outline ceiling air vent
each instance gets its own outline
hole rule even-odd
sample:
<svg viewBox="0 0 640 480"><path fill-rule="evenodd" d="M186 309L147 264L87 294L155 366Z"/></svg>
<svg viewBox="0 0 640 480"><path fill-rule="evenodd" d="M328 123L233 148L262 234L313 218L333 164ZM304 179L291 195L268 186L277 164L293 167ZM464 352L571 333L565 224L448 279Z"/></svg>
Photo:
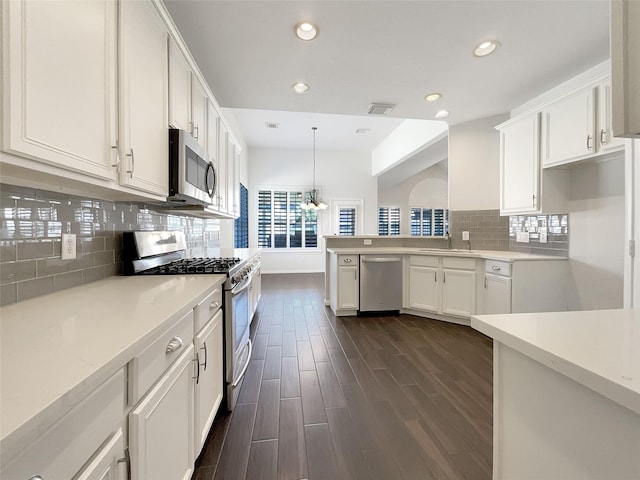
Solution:
<svg viewBox="0 0 640 480"><path fill-rule="evenodd" d="M271 129L277 129L279 126L279 124L274 122L265 122L266 128Z"/></svg>
<svg viewBox="0 0 640 480"><path fill-rule="evenodd" d="M372 130L369 128L358 128L356 131L357 134L363 134L368 133Z"/></svg>
<svg viewBox="0 0 640 480"><path fill-rule="evenodd" d="M368 114L377 115L388 115L395 105L391 104L372 103L369 107Z"/></svg>

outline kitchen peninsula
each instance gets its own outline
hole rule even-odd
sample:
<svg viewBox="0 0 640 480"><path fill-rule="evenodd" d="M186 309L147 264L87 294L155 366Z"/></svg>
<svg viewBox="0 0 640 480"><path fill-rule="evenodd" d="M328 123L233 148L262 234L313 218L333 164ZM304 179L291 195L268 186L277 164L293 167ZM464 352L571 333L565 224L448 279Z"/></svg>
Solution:
<svg viewBox="0 0 640 480"><path fill-rule="evenodd" d="M471 327L494 339L494 480L556 478L581 480L612 479L623 480L640 478L640 346L640 310L601 310L501 315L472 316Z"/></svg>

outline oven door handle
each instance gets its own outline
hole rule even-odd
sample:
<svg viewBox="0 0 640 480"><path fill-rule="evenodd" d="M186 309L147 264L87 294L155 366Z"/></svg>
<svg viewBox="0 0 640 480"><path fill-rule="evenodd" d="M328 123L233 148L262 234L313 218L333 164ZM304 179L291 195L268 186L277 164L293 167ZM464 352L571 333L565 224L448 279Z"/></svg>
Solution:
<svg viewBox="0 0 640 480"><path fill-rule="evenodd" d="M240 293L248 288L252 280L253 276L253 274L249 274L243 281L234 287L231 291L232 295L234 296Z"/></svg>
<svg viewBox="0 0 640 480"><path fill-rule="evenodd" d="M248 339L249 352L247 358L247 360L240 374L237 379L233 382L232 387L236 387L242 379L246 372L248 368L249 364L251 360L252 350L252 343L251 339Z"/></svg>

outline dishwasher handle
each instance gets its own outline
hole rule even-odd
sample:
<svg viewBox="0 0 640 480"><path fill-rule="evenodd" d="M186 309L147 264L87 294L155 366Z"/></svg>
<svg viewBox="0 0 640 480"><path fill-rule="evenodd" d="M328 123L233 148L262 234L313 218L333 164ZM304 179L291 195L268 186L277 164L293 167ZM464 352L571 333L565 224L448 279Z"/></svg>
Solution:
<svg viewBox="0 0 640 480"><path fill-rule="evenodd" d="M373 258L366 257L362 257L362 262L365 263L392 263L401 262L401 257L371 257Z"/></svg>

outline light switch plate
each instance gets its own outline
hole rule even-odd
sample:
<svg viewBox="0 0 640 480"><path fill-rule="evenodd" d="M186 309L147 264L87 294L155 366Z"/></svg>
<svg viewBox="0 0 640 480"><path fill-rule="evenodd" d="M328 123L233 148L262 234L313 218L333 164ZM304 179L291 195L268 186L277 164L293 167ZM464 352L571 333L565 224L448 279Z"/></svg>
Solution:
<svg viewBox="0 0 640 480"><path fill-rule="evenodd" d="M547 233L545 232L540 232L539 235L539 242L542 243L547 243Z"/></svg>
<svg viewBox="0 0 640 480"><path fill-rule="evenodd" d="M521 243L529 243L529 232L517 232L516 235L516 242Z"/></svg>

